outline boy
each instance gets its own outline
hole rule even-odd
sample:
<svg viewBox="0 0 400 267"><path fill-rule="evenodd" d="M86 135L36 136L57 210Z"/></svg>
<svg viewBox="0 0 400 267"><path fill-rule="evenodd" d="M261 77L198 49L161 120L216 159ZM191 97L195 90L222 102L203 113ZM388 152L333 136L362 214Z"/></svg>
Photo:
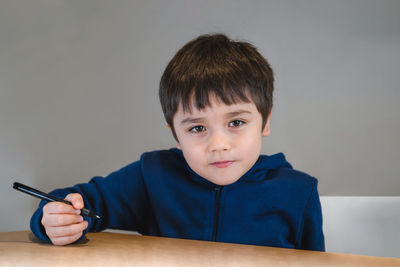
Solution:
<svg viewBox="0 0 400 267"><path fill-rule="evenodd" d="M167 66L160 83L159 96L167 124L177 142L177 149L149 152L142 155L140 160L112 173L107 178L95 177L87 184L79 184L67 189L55 190L50 194L70 200L73 206L57 202L47 203L43 201L31 219L31 229L39 238L50 241L56 245L64 245L77 241L88 231L100 231L107 228L133 230L145 235L161 236L315 250L324 251L324 238L322 230L322 217L316 179L304 173L294 170L281 153L270 156L260 155L263 136L269 135L273 87L273 73L268 63L250 43L233 41L221 34L199 36L180 49ZM101 219L83 218L79 210L84 206L100 215Z"/></svg>

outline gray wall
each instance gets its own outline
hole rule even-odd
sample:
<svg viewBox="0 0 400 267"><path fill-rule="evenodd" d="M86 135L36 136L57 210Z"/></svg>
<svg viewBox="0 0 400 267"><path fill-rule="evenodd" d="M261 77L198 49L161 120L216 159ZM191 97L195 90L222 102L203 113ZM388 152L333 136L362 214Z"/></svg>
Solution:
<svg viewBox="0 0 400 267"><path fill-rule="evenodd" d="M234 38L247 40L255 44L272 65L276 74L276 90L271 135L264 140L263 153L271 154L283 151L296 168L307 172L320 179L319 190L321 195L354 196L400 196L400 143L398 139L400 128L400 110L396 105L400 98L400 1L194 1L117 1L8 0L0 2L0 202L2 213L0 231L27 229L30 216L39 202L10 188L15 180L46 191L86 181L96 175L105 175L139 158L141 152L174 146L174 140L166 127L158 100L158 83L163 70L173 55L183 44L202 33L223 32Z"/></svg>

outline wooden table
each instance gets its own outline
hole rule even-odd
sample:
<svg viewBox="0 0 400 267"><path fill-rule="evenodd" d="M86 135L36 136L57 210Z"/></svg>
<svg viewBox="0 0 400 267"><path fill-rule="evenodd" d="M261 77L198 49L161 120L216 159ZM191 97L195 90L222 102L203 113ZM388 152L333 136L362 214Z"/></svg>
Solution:
<svg viewBox="0 0 400 267"><path fill-rule="evenodd" d="M88 233L86 241L76 244L60 247L41 242L35 238L31 232L26 231L6 232L0 233L0 266L13 266L17 265L30 266L125 266L223 266L307 266L400 266L400 259L318 252L268 247L190 240L133 235L114 233Z"/></svg>

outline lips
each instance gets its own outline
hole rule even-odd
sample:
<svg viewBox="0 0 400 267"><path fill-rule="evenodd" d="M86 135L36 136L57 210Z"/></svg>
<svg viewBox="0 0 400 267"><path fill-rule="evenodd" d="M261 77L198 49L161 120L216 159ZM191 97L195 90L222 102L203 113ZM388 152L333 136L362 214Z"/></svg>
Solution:
<svg viewBox="0 0 400 267"><path fill-rule="evenodd" d="M225 168L229 166L234 162L232 161L217 161L219 162L214 162L210 164L218 168Z"/></svg>

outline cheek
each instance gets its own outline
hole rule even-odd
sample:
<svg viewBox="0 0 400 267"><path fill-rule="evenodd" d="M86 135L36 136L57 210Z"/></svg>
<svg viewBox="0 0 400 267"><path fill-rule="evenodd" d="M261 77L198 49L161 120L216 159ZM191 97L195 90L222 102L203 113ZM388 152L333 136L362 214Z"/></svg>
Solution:
<svg viewBox="0 0 400 267"><path fill-rule="evenodd" d="M237 142L238 147L241 147L247 155L248 154L259 154L261 150L262 140L262 134L257 132L257 134L250 134L242 137L240 141L240 146Z"/></svg>
<svg viewBox="0 0 400 267"><path fill-rule="evenodd" d="M184 154L188 162L190 161L194 162L200 160L198 159L204 158L204 154L202 154L203 148L202 146L192 140L183 138L184 139L180 140L179 147L177 148L180 148Z"/></svg>
<svg viewBox="0 0 400 267"><path fill-rule="evenodd" d="M206 162L205 163L206 157L206 155L199 150L192 147L189 149L185 146L182 150L183 154L186 161L192 170L201 175L203 175L203 167Z"/></svg>

